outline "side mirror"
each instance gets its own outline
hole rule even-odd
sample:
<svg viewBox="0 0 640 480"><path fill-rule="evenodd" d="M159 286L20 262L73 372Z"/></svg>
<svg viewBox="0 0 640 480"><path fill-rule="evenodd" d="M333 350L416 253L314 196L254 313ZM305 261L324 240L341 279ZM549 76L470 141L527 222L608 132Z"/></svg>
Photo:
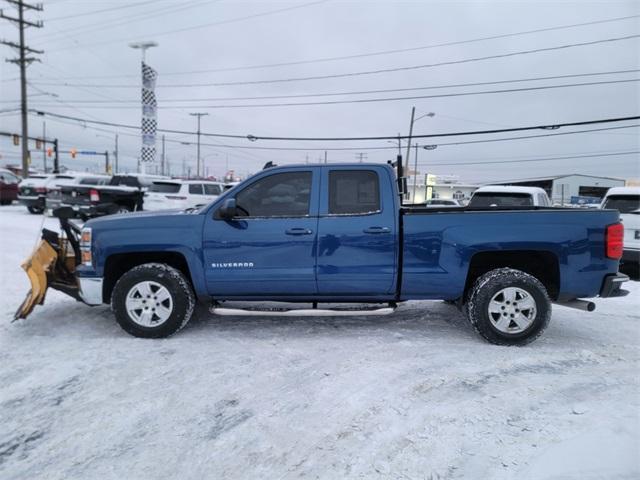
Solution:
<svg viewBox="0 0 640 480"><path fill-rule="evenodd" d="M229 198L224 201L222 206L218 210L218 214L220 218L227 219L231 219L235 217L237 212L236 203L236 198Z"/></svg>

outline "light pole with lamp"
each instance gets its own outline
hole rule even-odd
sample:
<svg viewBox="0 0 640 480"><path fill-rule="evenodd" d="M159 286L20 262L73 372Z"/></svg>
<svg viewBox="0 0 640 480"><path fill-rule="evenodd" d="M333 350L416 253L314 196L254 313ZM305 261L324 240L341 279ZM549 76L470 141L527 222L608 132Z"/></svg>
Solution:
<svg viewBox="0 0 640 480"><path fill-rule="evenodd" d="M407 142L407 147L406 172L405 176L410 172L409 168L410 164L410 155L411 143L413 131L413 127L416 122L421 119L427 117L435 117L435 112L429 112L420 116L416 118L415 115L415 105L412 109L409 134ZM408 191L405 196L408 197ZM415 178L414 183L415 185Z"/></svg>

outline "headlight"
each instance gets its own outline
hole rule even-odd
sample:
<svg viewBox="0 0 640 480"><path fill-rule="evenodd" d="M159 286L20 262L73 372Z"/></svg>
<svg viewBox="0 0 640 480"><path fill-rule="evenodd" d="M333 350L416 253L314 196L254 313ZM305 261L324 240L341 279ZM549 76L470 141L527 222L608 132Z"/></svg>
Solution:
<svg viewBox="0 0 640 480"><path fill-rule="evenodd" d="M90 227L84 227L81 231L80 239L81 261L82 265L92 266L92 253L91 249L92 243L92 231Z"/></svg>

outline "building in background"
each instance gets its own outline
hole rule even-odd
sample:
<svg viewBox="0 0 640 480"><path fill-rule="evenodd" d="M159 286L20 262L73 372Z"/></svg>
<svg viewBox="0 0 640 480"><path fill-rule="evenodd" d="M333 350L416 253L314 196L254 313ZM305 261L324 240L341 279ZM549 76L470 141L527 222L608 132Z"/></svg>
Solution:
<svg viewBox="0 0 640 480"><path fill-rule="evenodd" d="M539 187L545 190L554 205L567 205L571 204L578 205L599 203L609 188L625 185L625 180L617 178L596 176L577 174L569 174L565 175L494 182L490 184L494 185L505 185Z"/></svg>
<svg viewBox="0 0 640 480"><path fill-rule="evenodd" d="M411 203L423 203L428 200L435 199L452 199L457 200L462 206L467 204L472 194L480 185L462 183L457 175L440 175L426 174L420 184L416 186L415 195L413 191L413 180L409 178L408 185L409 192L411 195Z"/></svg>

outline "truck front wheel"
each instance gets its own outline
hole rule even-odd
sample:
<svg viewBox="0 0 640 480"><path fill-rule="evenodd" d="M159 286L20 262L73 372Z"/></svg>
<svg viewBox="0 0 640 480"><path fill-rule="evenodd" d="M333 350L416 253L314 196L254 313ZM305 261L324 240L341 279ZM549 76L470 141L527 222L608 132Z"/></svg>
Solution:
<svg viewBox="0 0 640 480"><path fill-rule="evenodd" d="M548 325L551 315L551 302L545 287L538 279L522 271L508 268L499 268L486 273L476 280L467 300L466 310L467 318L478 333L489 342L498 345L524 345L536 339Z"/></svg>
<svg viewBox="0 0 640 480"><path fill-rule="evenodd" d="M147 263L135 267L125 273L116 283L113 290L111 304L118 323L125 331L134 336L145 338L162 338L167 337L175 333L185 326L193 314L195 303L195 297L189 282L183 273L168 265L160 263Z"/></svg>

